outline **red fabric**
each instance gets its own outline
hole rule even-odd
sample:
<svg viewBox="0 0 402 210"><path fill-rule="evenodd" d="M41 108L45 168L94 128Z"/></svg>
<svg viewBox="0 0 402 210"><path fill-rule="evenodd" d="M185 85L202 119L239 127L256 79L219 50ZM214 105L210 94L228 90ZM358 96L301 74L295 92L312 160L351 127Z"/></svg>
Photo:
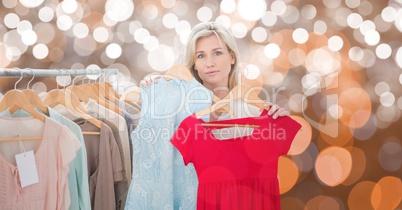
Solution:
<svg viewBox="0 0 402 210"><path fill-rule="evenodd" d="M193 163L198 176L199 184L197 198L197 210L212 210L216 209L225 210L251 210L266 209L270 210L280 209L280 198L278 181L277 177L278 163L279 156L287 153L293 140L301 125L289 117L281 117L274 119L264 110L259 117L251 117L216 121L212 123L239 124L248 124L259 125L259 127L254 129L252 135L222 140L215 138L211 131L214 129L225 128L223 127L206 127L201 124L205 121L196 118L194 114L183 120L176 132L171 139L172 144L179 150L182 155L185 164Z"/></svg>

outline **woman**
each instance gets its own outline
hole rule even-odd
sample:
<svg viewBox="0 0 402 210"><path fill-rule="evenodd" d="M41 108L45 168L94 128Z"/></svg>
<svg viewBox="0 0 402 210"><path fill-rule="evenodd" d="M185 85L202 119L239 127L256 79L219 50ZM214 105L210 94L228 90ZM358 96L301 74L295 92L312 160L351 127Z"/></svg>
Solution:
<svg viewBox="0 0 402 210"><path fill-rule="evenodd" d="M190 34L186 45L185 62L186 65L196 79L208 89L220 98L226 97L231 89L239 83L240 59L238 48L235 40L231 32L224 25L214 22L204 22L195 26ZM268 113L270 115L275 119L279 116L289 115L289 113L277 105L267 102L264 106L271 106ZM156 83L160 75L155 75L155 74L146 77L140 81L140 85L146 87L153 83Z"/></svg>
<svg viewBox="0 0 402 210"><path fill-rule="evenodd" d="M131 184L126 205L126 210L133 209L162 209L166 208L181 209L193 209L205 202L199 201L197 192L198 182L194 167L186 161L182 146L187 146L186 141L192 142L198 138L176 138L176 133L185 135L197 130L204 141L196 142L210 142L201 134L204 130L200 127L195 126L190 129L181 127L184 121L192 118L186 110L186 117L180 112L170 120L163 119L159 120L151 115L151 111L155 111L155 115L171 113L172 109L176 110L177 102L180 98L176 86L162 79L159 85L154 86L155 90L151 89L143 89L142 94L145 100L142 101L144 108L149 110L142 112L141 122L132 134L133 142L136 146L136 155L133 159L133 180ZM211 22L197 24L191 32L186 47L185 64L197 81L193 80L187 83L196 83L196 87L203 86L220 98L224 98L239 82L239 52L234 38L228 29L220 24ZM158 131L164 129L170 129L175 133L174 137L163 135L159 138L141 138L142 131ZM141 80L140 85L146 87L157 82L161 75L152 75ZM268 114L275 118L289 113L276 106L272 106ZM240 161L234 161L240 166L244 166L245 159L241 158L249 153L239 152L242 148L238 149ZM210 156L219 158L228 158L231 154L218 151L219 155ZM207 154L210 149L219 149L224 147L215 146L205 148ZM222 170L215 170L211 168L210 173L219 175ZM211 105L203 103L205 107L197 109L188 108L190 110L201 110ZM218 116L212 115L208 121L215 121ZM219 202L213 202L212 206L220 208ZM261 119L266 119L265 113L261 113ZM270 152L264 151L264 154L276 154L276 152ZM172 146L165 143L168 139L172 142ZM265 127L261 126L252 136ZM274 142L264 140L264 144ZM274 203L279 203L276 195ZM149 97L152 91L157 94L152 94L153 98ZM198 148L190 151L203 151ZM277 120L283 122L286 117ZM241 171L248 171L245 166ZM167 128L165 124L174 125ZM173 145L179 150L171 149ZM229 141L221 140L222 144ZM166 93L170 93L169 100ZM273 105L266 102L266 106ZM202 104L201 100L196 106ZM197 95L192 93L192 98ZM271 149L277 148L272 145ZM280 141L280 143L290 141ZM197 98L192 99L194 102Z"/></svg>

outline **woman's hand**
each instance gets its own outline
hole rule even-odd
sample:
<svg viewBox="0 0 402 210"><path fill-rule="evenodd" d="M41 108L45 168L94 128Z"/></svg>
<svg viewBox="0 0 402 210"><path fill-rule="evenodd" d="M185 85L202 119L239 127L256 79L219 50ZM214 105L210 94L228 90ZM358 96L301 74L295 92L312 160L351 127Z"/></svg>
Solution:
<svg viewBox="0 0 402 210"><path fill-rule="evenodd" d="M290 114L289 112L282 108L281 108L276 104L274 104L270 102L267 102L263 105L266 107L270 107L269 112L268 110L268 115L273 115L273 119L275 119L279 117L280 116L289 116Z"/></svg>
<svg viewBox="0 0 402 210"><path fill-rule="evenodd" d="M147 87L152 84L156 84L157 83L157 79L158 79L162 76L158 74L151 74L146 76L145 76L143 80L141 80L139 84L140 84L141 87L149 88Z"/></svg>

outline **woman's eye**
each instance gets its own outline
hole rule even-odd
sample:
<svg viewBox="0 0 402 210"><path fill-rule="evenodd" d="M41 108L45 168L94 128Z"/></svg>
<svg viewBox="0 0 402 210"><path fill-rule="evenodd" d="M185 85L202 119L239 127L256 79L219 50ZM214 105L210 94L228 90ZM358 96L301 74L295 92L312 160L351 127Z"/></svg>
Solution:
<svg viewBox="0 0 402 210"><path fill-rule="evenodd" d="M221 55L223 53L219 51L218 51L214 53L216 54L214 55Z"/></svg>
<svg viewBox="0 0 402 210"><path fill-rule="evenodd" d="M197 54L197 58L204 58L204 55L203 54L199 54L198 56Z"/></svg>

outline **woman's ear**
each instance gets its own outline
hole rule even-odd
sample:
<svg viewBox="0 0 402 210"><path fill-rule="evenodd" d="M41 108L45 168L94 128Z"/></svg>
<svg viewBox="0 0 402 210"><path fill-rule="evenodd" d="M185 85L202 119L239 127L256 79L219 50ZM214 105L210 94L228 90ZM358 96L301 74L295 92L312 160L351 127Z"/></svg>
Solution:
<svg viewBox="0 0 402 210"><path fill-rule="evenodd" d="M236 59L236 58L233 52L230 53L231 57L231 65L233 65L235 63Z"/></svg>

